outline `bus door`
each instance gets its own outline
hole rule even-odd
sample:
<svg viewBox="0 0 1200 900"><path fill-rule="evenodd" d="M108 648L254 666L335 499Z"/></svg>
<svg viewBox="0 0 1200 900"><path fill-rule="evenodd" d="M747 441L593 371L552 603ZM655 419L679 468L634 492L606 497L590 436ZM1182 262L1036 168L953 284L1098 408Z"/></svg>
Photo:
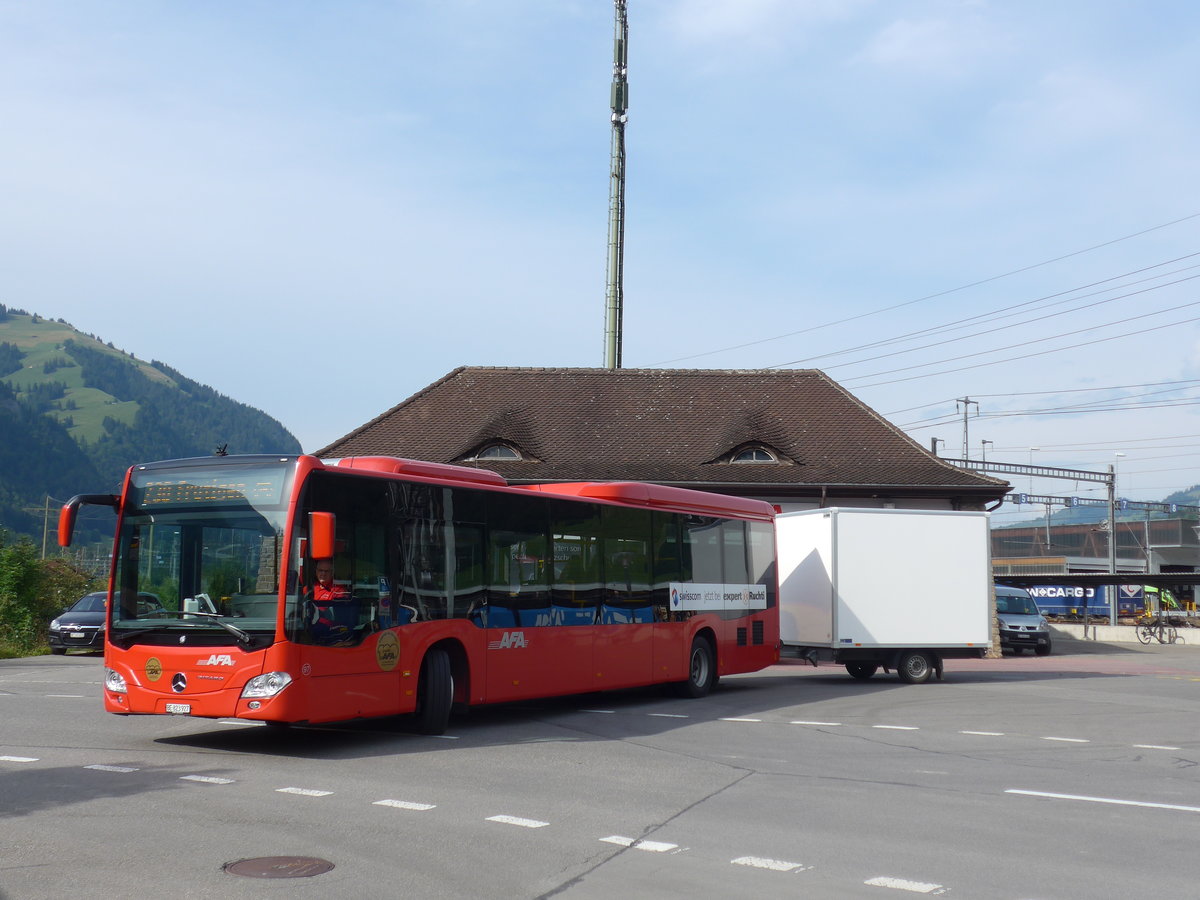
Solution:
<svg viewBox="0 0 1200 900"><path fill-rule="evenodd" d="M309 718L313 720L394 714L400 710L400 639L393 625L392 581L388 578L388 525L384 490L376 481L343 479L331 488L315 475L308 486L310 507L335 513L336 538L332 557L318 558L300 556L308 544L298 541L295 550L299 563L296 606L290 624L290 637L298 646L301 676L310 701Z"/></svg>
<svg viewBox="0 0 1200 900"><path fill-rule="evenodd" d="M486 668L487 700L498 701L590 690L591 636L588 626L592 617L581 611L583 596L562 582L567 562L556 558L568 551L563 545L580 531L563 518L565 504L555 502L548 505L542 498L500 494L488 497L487 603L481 621L486 631ZM556 519L551 533L551 519Z"/></svg>
<svg viewBox="0 0 1200 900"><path fill-rule="evenodd" d="M604 588L599 608L593 651L593 660L597 686L605 689L647 684L654 680L654 610L651 600L651 570L650 511L615 507L604 507L602 512L603 532Z"/></svg>

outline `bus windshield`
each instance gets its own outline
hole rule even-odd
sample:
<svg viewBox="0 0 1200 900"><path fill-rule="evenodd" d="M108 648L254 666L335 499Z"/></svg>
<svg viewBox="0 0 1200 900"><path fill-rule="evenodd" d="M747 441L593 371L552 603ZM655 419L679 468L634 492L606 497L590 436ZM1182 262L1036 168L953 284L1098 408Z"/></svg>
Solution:
<svg viewBox="0 0 1200 900"><path fill-rule="evenodd" d="M277 465L234 467L228 465L134 470L118 540L114 606L109 640L120 646L130 643L186 643L203 646L240 645L245 649L267 645L274 640L290 466Z"/></svg>

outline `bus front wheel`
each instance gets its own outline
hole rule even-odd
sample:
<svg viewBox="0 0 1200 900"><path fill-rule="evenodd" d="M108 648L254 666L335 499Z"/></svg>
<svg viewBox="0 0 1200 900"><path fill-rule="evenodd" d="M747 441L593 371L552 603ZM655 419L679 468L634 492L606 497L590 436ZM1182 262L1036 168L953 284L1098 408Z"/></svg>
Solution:
<svg viewBox="0 0 1200 900"><path fill-rule="evenodd" d="M417 729L421 734L438 735L444 734L447 728L453 700L453 677L449 655L442 648L433 648L426 653L419 676L417 709L414 714Z"/></svg>
<svg viewBox="0 0 1200 900"><path fill-rule="evenodd" d="M694 639L689 656L687 680L676 685L677 693L681 696L689 698L698 698L708 695L716 681L715 655L711 643L706 638L698 636Z"/></svg>

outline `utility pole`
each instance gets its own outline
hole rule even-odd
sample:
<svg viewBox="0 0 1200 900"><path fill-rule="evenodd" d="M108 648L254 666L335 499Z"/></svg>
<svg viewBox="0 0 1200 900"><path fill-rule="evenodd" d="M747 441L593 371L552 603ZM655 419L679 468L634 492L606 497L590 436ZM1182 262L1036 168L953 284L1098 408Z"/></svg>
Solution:
<svg viewBox="0 0 1200 900"><path fill-rule="evenodd" d="M611 150L606 303L605 350L605 368L620 369L622 364L623 294L623 273L626 163L625 144L625 129L628 102L627 59L628 26L626 0L614 0L615 12L613 78L611 89L611 119L612 127Z"/></svg>
<svg viewBox="0 0 1200 900"><path fill-rule="evenodd" d="M969 400L969 398L965 397L956 399L956 412L960 403L962 405L963 415L963 442L962 459L969 459L968 426L968 418L970 406L975 405L978 414L979 402Z"/></svg>

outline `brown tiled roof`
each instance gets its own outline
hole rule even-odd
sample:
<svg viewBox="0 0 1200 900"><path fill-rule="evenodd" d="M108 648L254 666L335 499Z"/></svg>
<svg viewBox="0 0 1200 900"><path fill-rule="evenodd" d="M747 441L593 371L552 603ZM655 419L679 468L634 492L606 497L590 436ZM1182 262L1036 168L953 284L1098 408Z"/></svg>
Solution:
<svg viewBox="0 0 1200 900"><path fill-rule="evenodd" d="M528 459L521 461L486 460L483 465L516 482L636 480L759 493L775 488L804 489L848 487L999 499L1008 487L1002 480L967 472L938 459L818 370L711 370L461 367L317 453L321 457L387 455L442 462L459 462L493 440L509 443ZM781 457L781 464L729 464L730 452L748 444L765 446Z"/></svg>

